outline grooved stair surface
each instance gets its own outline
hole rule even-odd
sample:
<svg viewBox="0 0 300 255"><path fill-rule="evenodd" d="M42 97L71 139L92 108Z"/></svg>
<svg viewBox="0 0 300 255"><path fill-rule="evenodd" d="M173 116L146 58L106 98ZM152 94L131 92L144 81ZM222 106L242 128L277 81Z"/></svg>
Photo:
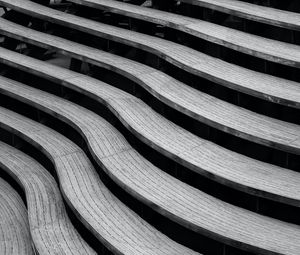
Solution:
<svg viewBox="0 0 300 255"><path fill-rule="evenodd" d="M34 255L32 247L32 242L30 234L26 208L20 196L7 182L0 178L0 255Z"/></svg>
<svg viewBox="0 0 300 255"><path fill-rule="evenodd" d="M60 192L54 179L40 164L23 153L1 142L0 143L0 166L15 178L22 186L25 191L26 195L29 222L32 238L35 245L36 249L39 254L55 254L68 255L96 254L85 242L79 235L70 221L67 215Z"/></svg>
<svg viewBox="0 0 300 255"><path fill-rule="evenodd" d="M198 232L204 233L225 243L253 251L286 254L300 254L300 226L286 223L253 213L221 201L187 185L159 170L133 150L127 142L114 127L97 115L77 105L33 88L6 79L7 83L6 91L11 90L21 100L33 104L37 107L47 110L57 117L77 127L88 142L89 146L98 162L115 181L137 197L173 219ZM1 79L1 84L5 84L5 79ZM295 174L294 178L299 178L299 174Z"/></svg>
<svg viewBox="0 0 300 255"><path fill-rule="evenodd" d="M207 8L221 12L251 20L285 28L290 29L296 30L300 30L300 14L298 13L287 11L282 10L249 3L241 1L233 0L181 0L181 1L189 4L201 6Z"/></svg>
<svg viewBox="0 0 300 255"><path fill-rule="evenodd" d="M156 113L149 107L139 100L129 94L95 79L58 67L0 48L0 59L5 54L10 57L10 60L21 65L26 65L35 73L43 77L53 79L61 77L70 77L57 82L88 96L107 106L123 123L129 129L141 139L145 141L159 151L166 154L178 162L199 173L203 174L220 182L238 189L257 195L280 201L297 206L300 206L299 174L289 170L263 163L230 151L195 136L176 126L171 122ZM19 89L6 79L2 77L1 90L2 93L11 93L18 96ZM31 98L32 92L26 93L27 98Z"/></svg>
<svg viewBox="0 0 300 255"><path fill-rule="evenodd" d="M300 46L282 42L243 32L205 21L167 12L120 2L119 1L105 0L67 0L71 2L110 11L111 12L143 20L173 28L190 34L202 39L251 55L288 66L300 67ZM0 2L8 6L7 2L12 2L11 5L21 5L19 0L0 0Z"/></svg>
<svg viewBox="0 0 300 255"><path fill-rule="evenodd" d="M35 31L4 20L0 20L0 30L11 35L40 44L48 48L54 48L63 53L67 52L71 55L102 66L108 66L109 69L118 69L120 73L135 81L140 80L140 83L151 91L155 91L155 94L164 97L168 97L166 101L168 102L172 101L171 106L176 108L179 104L183 109L182 112L187 112L197 119L203 120L209 124L222 130L258 143L296 154L300 154L300 129L298 125L293 124L274 119L234 106L190 88L181 83L154 69L130 60L123 58L92 48L70 41ZM171 82L175 84L169 84L169 90L166 85ZM131 103L128 104L129 109Z"/></svg>
<svg viewBox="0 0 300 255"><path fill-rule="evenodd" d="M0 126L11 131L18 134L40 149L44 151L53 162L60 180L61 191L68 203L79 218L94 234L97 238L106 244L111 250L117 254L126 254L130 255L135 254L179 255L186 254L191 255L196 253L173 241L162 234L143 220L136 214L130 210L115 197L111 193L101 181L99 177L88 158L79 147L69 140L55 131L11 111L1 107L0 110ZM29 131L31 127L35 127L39 131L33 132Z"/></svg>
<svg viewBox="0 0 300 255"><path fill-rule="evenodd" d="M76 29L95 35L123 43L146 50L163 58L182 69L215 82L235 89L244 93L250 94L272 102L279 103L293 107L300 108L300 87L298 83L288 80L253 71L228 63L217 58L212 57L184 46L165 40L159 38L112 26L89 20L65 13L60 12L31 2L22 6L22 11L29 14Z"/></svg>

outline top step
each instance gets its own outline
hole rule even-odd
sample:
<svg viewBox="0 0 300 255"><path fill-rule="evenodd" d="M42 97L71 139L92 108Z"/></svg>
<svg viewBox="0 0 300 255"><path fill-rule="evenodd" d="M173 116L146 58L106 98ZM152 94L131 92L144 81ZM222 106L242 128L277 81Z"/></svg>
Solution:
<svg viewBox="0 0 300 255"><path fill-rule="evenodd" d="M213 97L208 96L195 90L196 98L193 99L196 105L185 106L191 103L186 100L188 94L191 101L193 92L186 86L177 86L177 91L180 87L180 94L175 97L176 92L172 92L172 88L164 94L169 94L168 100L172 102L170 106L177 109L179 104L184 107L179 111L188 112L190 116L197 116L196 119L209 124L218 129L263 145L294 154L300 155L300 129L298 125L278 120L251 112L224 102ZM33 44L60 52L65 55L86 61L89 63L115 71L140 84L144 87L148 87L148 90L157 95L162 95L162 88L166 86L165 84L172 82L172 86L176 84L174 79L170 78L166 75L154 69L142 64L71 41L58 37L39 32L0 18L0 31L4 34ZM201 97L204 99L200 105L198 104ZM179 95L185 92L185 96ZM194 137L193 142L198 141ZM186 141L186 145L192 142ZM157 132L162 133L162 129ZM168 132L163 135L167 136ZM144 130L140 133L144 134ZM154 140L152 136L150 140ZM162 143L161 139L158 143Z"/></svg>
<svg viewBox="0 0 300 255"><path fill-rule="evenodd" d="M236 16L246 19L271 25L293 30L300 31L300 14L268 7L263 6L235 0L180 0L182 2L193 5L199 6Z"/></svg>
<svg viewBox="0 0 300 255"><path fill-rule="evenodd" d="M237 51L273 62L293 67L300 68L300 46L282 42L243 32L201 20L167 12L120 2L109 0L68 0L71 2L91 7L96 8L150 22L179 30L187 33L207 41L224 46ZM24 8L24 5L27 5L27 1L14 0L0 0L0 4L13 8L16 6L20 9Z"/></svg>
<svg viewBox="0 0 300 255"><path fill-rule="evenodd" d="M159 38L112 26L54 10L43 6L34 3L24 6L21 9L15 6L17 10L45 20L100 37L125 44L152 53L178 67L197 76L213 81L213 82L264 100L300 109L300 87L299 83L254 71L235 65L207 55L200 52L179 44Z"/></svg>
<svg viewBox="0 0 300 255"><path fill-rule="evenodd" d="M245 192L295 206L300 207L300 177L299 173L283 168L261 162L227 150L212 143L195 136L180 128L156 113L148 106L140 100L129 94L93 78L41 61L4 49L0 48L0 57L1 61L12 66L46 79L54 81L68 88L72 89L90 97L109 108L130 131L147 144L179 163L184 165L190 169L209 178ZM0 87L1 93L8 95L22 92L20 87L15 87L12 82L7 82L3 77ZM32 90L26 93L26 98L27 102L34 94ZM46 98L40 95L35 98ZM58 99L50 99L55 103ZM66 106L58 108L62 111ZM20 95L14 95L20 99Z"/></svg>

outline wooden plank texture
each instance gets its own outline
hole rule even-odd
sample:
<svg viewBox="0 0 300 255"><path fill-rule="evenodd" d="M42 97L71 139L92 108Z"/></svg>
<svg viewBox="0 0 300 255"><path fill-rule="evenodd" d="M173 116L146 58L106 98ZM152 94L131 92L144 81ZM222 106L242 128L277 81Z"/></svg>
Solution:
<svg viewBox="0 0 300 255"><path fill-rule="evenodd" d="M153 23L158 24L179 30L200 38L232 49L237 51L284 65L300 68L300 46L292 44L277 41L232 29L205 21L167 12L120 2L119 1L105 0L68 0L71 2L92 7L101 9L126 16L148 21ZM21 6L20 0L0 0L0 2L7 6ZM14 2L8 5L7 2Z"/></svg>
<svg viewBox="0 0 300 255"><path fill-rule="evenodd" d="M269 218L237 207L221 201L181 182L156 168L136 152L123 137L113 126L97 115L75 104L47 93L7 79L1 79L0 84L6 84L6 92L12 96L43 110L75 127L85 138L89 145L90 150L100 166L121 186L142 201L164 215L195 231L234 246L251 251L273 254L299 254L300 227ZM300 180L299 173L294 175Z"/></svg>
<svg viewBox="0 0 300 255"><path fill-rule="evenodd" d="M32 240L30 234L26 208L20 196L7 182L0 178L0 255L34 255L32 244Z"/></svg>
<svg viewBox="0 0 300 255"><path fill-rule="evenodd" d="M24 117L11 111L1 107L0 110L0 126L5 129L22 137L30 143L46 154L53 163L57 172L60 183L61 191L65 199L76 215L97 238L116 254L129 254L127 255L140 254L167 255L198 254L173 241L154 228L129 209L112 194L101 181L92 164L82 150L72 142L60 134L38 123ZM39 131L33 131L33 128Z"/></svg>
<svg viewBox="0 0 300 255"><path fill-rule="evenodd" d="M95 79L40 61L0 48L0 59L6 55L6 62L12 62L16 67L44 78L49 79L88 96L96 100L100 103L108 107L123 123L131 132L158 151L198 173L206 176L222 183L251 194L264 197L296 206L300 206L299 199L300 190L298 190L298 173L271 165L256 161L225 149L191 134L180 128L156 113L149 107L140 100L129 94ZM0 89L4 93L12 93L14 96L18 89L13 90L14 86L9 83L5 83L3 79ZM126 115L122 110L127 104ZM30 99L30 93L27 93L27 99ZM191 156L185 152L191 152ZM131 103L129 108L127 103ZM174 137L179 139L174 141ZM64 80L60 77L66 77ZM133 118L137 115L137 119Z"/></svg>
<svg viewBox="0 0 300 255"><path fill-rule="evenodd" d="M117 72L136 82L138 82L150 92L159 91L154 93L156 97L160 93L160 98L169 97L165 100L171 107L178 108L178 100L184 106L181 110L189 115L214 127L251 141L278 149L296 154L300 154L300 129L298 125L285 122L261 115L255 113L229 104L188 87L157 70L130 60L67 40L30 29L2 19L0 19L0 29L1 33L50 49L53 49L65 55L68 55ZM171 84L168 90L166 84ZM202 101L198 100L202 97Z"/></svg>
<svg viewBox="0 0 300 255"><path fill-rule="evenodd" d="M69 219L59 190L55 181L51 174L37 162L23 153L17 150L12 147L0 142L0 167L9 174L19 183L20 183L26 194L26 198L27 202L29 223L31 234L36 250L40 254L74 254L96 254L86 243L80 236Z"/></svg>
<svg viewBox="0 0 300 255"><path fill-rule="evenodd" d="M193 5L204 7L210 9L247 19L271 25L293 30L300 30L300 13L286 11L269 7L253 4L242 1L234 0L181 0L181 2L187 3Z"/></svg>
<svg viewBox="0 0 300 255"><path fill-rule="evenodd" d="M299 83L246 69L207 55L184 46L169 41L139 33L89 20L41 6L33 3L36 9L32 9L32 5L28 5L23 6L22 11L49 21L94 35L126 44L147 51L160 57L172 64L193 74L220 84L265 100L300 109L300 88Z"/></svg>

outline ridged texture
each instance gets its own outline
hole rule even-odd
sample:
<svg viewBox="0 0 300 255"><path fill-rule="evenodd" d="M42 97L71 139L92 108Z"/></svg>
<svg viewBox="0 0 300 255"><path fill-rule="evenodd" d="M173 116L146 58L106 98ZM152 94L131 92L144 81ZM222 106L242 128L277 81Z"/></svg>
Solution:
<svg viewBox="0 0 300 255"><path fill-rule="evenodd" d="M86 139L94 156L99 163L113 179L132 194L163 214L193 230L205 234L228 244L248 249L252 251L264 251L277 252L281 254L300 254L300 227L262 216L226 203L206 194L183 183L163 172L139 155L116 129L99 116L79 106L41 91L17 83L11 82L6 90L15 90L14 94L21 99L52 113L53 116L57 116L78 129ZM298 184L300 184L299 174L294 173L294 177L298 178Z"/></svg>
<svg viewBox="0 0 300 255"><path fill-rule="evenodd" d="M108 107L123 123L128 128L137 136L149 145L180 163L199 173L246 192L280 201L297 206L300 206L299 174L289 170L260 162L225 149L212 143L195 136L180 128L153 111L153 110L141 101L127 93L92 78L27 57L6 50L0 49L0 58L3 57L2 53L6 53L6 59L19 65L25 66L33 72L50 79L56 79L65 86L75 90L97 100ZM19 88L6 79L2 77L0 86L2 93L11 93L16 96L20 93ZM23 90L23 98L43 98L41 97L33 97L33 92ZM58 77L75 77L61 81ZM52 103L47 105L53 107ZM42 101L44 103L48 100Z"/></svg>
<svg viewBox="0 0 300 255"><path fill-rule="evenodd" d="M177 255L188 254L186 255L198 254L179 244L173 241L158 231L129 209L114 196L103 184L88 158L80 148L68 139L56 132L44 126L15 113L4 108L0 108L0 126L18 133L35 146L47 153L49 158L53 161L60 181L61 191L67 201L81 221L92 231L94 235L116 254L126 254L130 255L134 254ZM35 127L39 129L38 133L28 131L30 127Z"/></svg>
<svg viewBox="0 0 300 255"><path fill-rule="evenodd" d="M25 191L28 209L28 214L29 222L32 238L38 254L54 254L69 255L96 254L85 242L79 235L70 221L67 215L60 192L54 179L40 164L23 153L1 142L0 143L0 166L16 179L21 184Z"/></svg>
<svg viewBox="0 0 300 255"><path fill-rule="evenodd" d="M63 53L67 52L71 55L76 55L80 58L85 58L88 62L95 63L101 66L108 66L109 69L116 69L120 70L119 72L134 80L140 80L140 83L161 97L167 97L166 101L171 102L170 105L176 108L181 107L183 112L188 112L190 115L224 131L250 140L265 145L277 148L291 153L300 154L300 129L298 125L293 124L261 115L255 113L224 102L223 101L190 88L165 75L153 69L139 63L104 52L70 41L57 37L34 31L4 20L0 20L0 29L23 39L25 38L47 47L52 47ZM171 84L168 89L165 84L170 82L174 84L174 88ZM178 99L185 102L178 102Z"/></svg>
<svg viewBox="0 0 300 255"><path fill-rule="evenodd" d="M180 15L129 4L121 3L117 1L105 0L70 0L70 2L82 4L88 4L95 8L99 8L120 14L156 23L182 31L186 32L202 39L251 55L279 63L285 65L300 67L300 46L281 42L254 35L208 22L197 19L190 18ZM13 0L16 4L21 0ZM0 2L7 1L9 0L1 0Z"/></svg>
<svg viewBox="0 0 300 255"><path fill-rule="evenodd" d="M293 107L300 108L300 87L298 83L288 80L249 70L212 57L187 47L169 41L128 30L100 23L50 9L34 3L22 1L17 3L20 7L16 8L17 4L11 6L23 12L54 22L95 35L113 40L146 50L163 58L169 62L187 71L215 82L237 90L275 103L279 103ZM111 0L109 4L117 5L120 3L113 3ZM82 4L88 4L88 2L83 1Z"/></svg>
<svg viewBox="0 0 300 255"><path fill-rule="evenodd" d="M285 11L260 5L252 4L246 2L234 0L181 0L181 1L189 4L196 5L232 15L255 21L285 28L289 29L300 30L300 14L295 12Z"/></svg>
<svg viewBox="0 0 300 255"><path fill-rule="evenodd" d="M0 255L34 255L30 233L27 215L27 211L23 202L19 195L7 182L0 178Z"/></svg>

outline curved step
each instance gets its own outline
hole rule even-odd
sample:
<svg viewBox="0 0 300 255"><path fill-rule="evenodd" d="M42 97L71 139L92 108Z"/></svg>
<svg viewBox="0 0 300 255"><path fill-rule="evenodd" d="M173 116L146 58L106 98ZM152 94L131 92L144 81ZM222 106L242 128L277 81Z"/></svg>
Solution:
<svg viewBox="0 0 300 255"><path fill-rule="evenodd" d="M237 51L284 65L292 66L298 68L300 67L300 46L292 44L277 41L243 32L233 29L218 25L205 21L167 12L152 9L125 3L113 0L67 0L70 2L104 10L115 13L151 22L182 31L197 37L232 49ZM18 0L0 0L0 3L7 6L24 6L19 2L25 2ZM12 2L9 4L6 2Z"/></svg>
<svg viewBox="0 0 300 255"><path fill-rule="evenodd" d="M161 99L173 108L178 109L185 113L218 129L254 142L295 154L300 154L300 129L298 125L293 124L268 117L246 110L200 92L185 85L154 69L130 60L67 40L30 29L0 18L0 30L3 34L50 49L53 49L64 54L113 70L140 84L157 97ZM172 80L173 84L167 84Z"/></svg>
<svg viewBox="0 0 300 255"><path fill-rule="evenodd" d="M0 255L34 255L30 233L26 207L25 206L21 198L15 190L6 182L0 178Z"/></svg>
<svg viewBox="0 0 300 255"><path fill-rule="evenodd" d="M181 68L196 75L215 82L222 85L262 99L300 109L300 88L299 83L246 69L209 56L182 45L158 38L100 23L57 11L31 2L25 4L22 2L22 8L16 8L18 10L37 17L94 35L130 45L152 53Z"/></svg>
<svg viewBox="0 0 300 255"><path fill-rule="evenodd" d="M0 142L0 166L14 178L19 183L20 183L25 191L28 208L28 212L29 224L33 241L38 254L76 254L80 255L85 254L96 254L86 243L80 236L73 226L67 215L60 192L54 179L41 165L34 160L23 153L6 144Z"/></svg>
<svg viewBox="0 0 300 255"><path fill-rule="evenodd" d="M20 136L46 154L53 163L56 169L60 182L61 191L69 205L77 216L96 237L113 252L117 254L143 254L167 255L198 254L173 241L158 231L129 209L114 196L105 186L100 179L88 158L80 148L68 139L56 132L40 124L4 108L0 107L0 127L8 130Z"/></svg>
<svg viewBox="0 0 300 255"><path fill-rule="evenodd" d="M179 163L198 173L206 176L221 183L254 195L293 205L299 207L300 205L299 174L292 171L269 164L263 163L230 151L189 133L175 125L158 114L140 100L129 94L118 89L87 76L40 61L0 48L0 60L5 53L7 60L17 67L22 67L22 70L28 71L36 75L49 79L88 96L96 100L110 109L128 129L132 132L139 138L158 151L164 154ZM4 78L1 78L0 89L1 93L17 96L20 91ZM27 100L32 97L27 93Z"/></svg>
<svg viewBox="0 0 300 255"><path fill-rule="evenodd" d="M77 105L47 93L4 78L0 83L7 84L7 93L11 93L16 98L37 107L70 124L80 132L85 138L96 161L115 181L134 196L162 214L192 230L245 250L272 254L276 252L280 254L300 254L300 226L289 224L260 215L237 207L221 201L181 182L158 169L138 154L115 128L97 115ZM300 175L294 173L298 180L300 184Z"/></svg>
<svg viewBox="0 0 300 255"><path fill-rule="evenodd" d="M263 6L235 0L182 0L180 1L189 4L203 7L243 18L271 25L293 30L300 31L300 13L291 12Z"/></svg>

